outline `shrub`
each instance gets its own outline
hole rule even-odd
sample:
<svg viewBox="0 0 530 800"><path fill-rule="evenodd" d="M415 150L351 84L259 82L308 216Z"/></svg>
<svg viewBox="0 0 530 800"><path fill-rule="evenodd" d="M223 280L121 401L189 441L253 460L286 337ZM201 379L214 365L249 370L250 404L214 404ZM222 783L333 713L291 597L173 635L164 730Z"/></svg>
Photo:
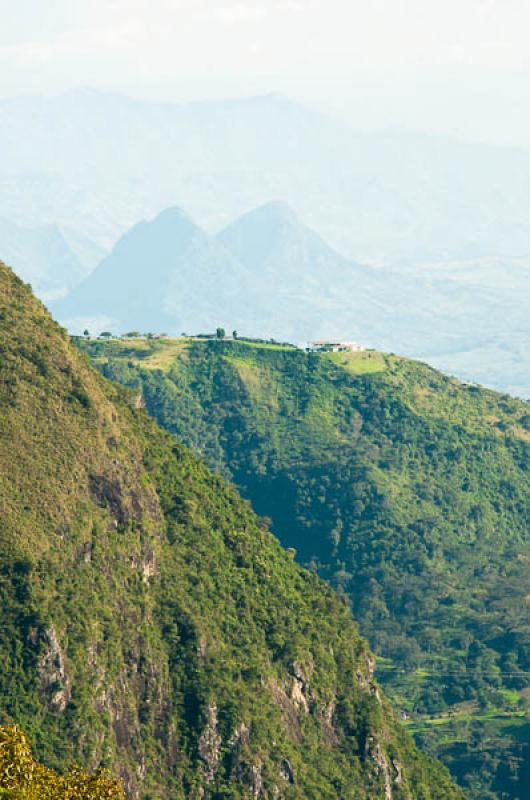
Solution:
<svg viewBox="0 0 530 800"><path fill-rule="evenodd" d="M76 768L64 776L58 774L38 763L33 758L27 736L17 727L0 727L0 798L7 800L71 800L125 800L122 785L102 771L90 776Z"/></svg>

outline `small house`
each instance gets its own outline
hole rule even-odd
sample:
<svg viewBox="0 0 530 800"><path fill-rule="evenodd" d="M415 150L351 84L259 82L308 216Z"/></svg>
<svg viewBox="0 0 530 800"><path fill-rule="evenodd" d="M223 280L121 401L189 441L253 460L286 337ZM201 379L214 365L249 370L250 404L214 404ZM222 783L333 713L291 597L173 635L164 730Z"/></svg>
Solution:
<svg viewBox="0 0 530 800"><path fill-rule="evenodd" d="M311 342L309 350L316 352L360 352L365 350L365 347L355 342L351 341L323 340L318 340Z"/></svg>

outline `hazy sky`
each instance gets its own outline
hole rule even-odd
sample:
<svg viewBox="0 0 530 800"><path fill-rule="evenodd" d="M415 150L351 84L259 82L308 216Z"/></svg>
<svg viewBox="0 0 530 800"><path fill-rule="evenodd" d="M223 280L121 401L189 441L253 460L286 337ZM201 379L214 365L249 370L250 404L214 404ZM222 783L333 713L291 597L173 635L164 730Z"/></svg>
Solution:
<svg viewBox="0 0 530 800"><path fill-rule="evenodd" d="M438 130L494 141L530 145L530 0L16 0L0 0L0 97L32 92L50 93L85 85L124 91L131 94L175 101L279 91L349 118L356 127L403 125Z"/></svg>

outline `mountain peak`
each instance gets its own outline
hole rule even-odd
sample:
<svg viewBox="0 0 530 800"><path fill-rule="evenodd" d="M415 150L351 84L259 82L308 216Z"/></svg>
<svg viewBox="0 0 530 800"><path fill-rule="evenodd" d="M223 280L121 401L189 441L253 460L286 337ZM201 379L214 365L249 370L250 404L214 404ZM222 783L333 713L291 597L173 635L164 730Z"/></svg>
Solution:
<svg viewBox="0 0 530 800"><path fill-rule="evenodd" d="M202 230L180 206L171 206L161 211L151 218L142 220L123 234L114 247L114 251L120 250L139 239L143 241L147 239L156 241L159 246L179 243L180 244L194 234L206 235Z"/></svg>
<svg viewBox="0 0 530 800"><path fill-rule="evenodd" d="M301 222L295 211L284 200L273 200L254 208L244 214L232 224L237 225L253 223L264 224L264 223L275 224L281 223L291 225L300 225Z"/></svg>
<svg viewBox="0 0 530 800"><path fill-rule="evenodd" d="M257 207L249 212L250 214L255 213L265 213L278 216L279 217L287 218L297 220L298 218L295 212L287 202L282 200L273 200Z"/></svg>
<svg viewBox="0 0 530 800"><path fill-rule="evenodd" d="M189 227L198 228L198 227L187 212L179 206L171 206L159 212L150 222L155 225L164 224L175 224L184 225Z"/></svg>
<svg viewBox="0 0 530 800"><path fill-rule="evenodd" d="M283 282L290 275L294 282L301 284L307 276L311 275L315 278L325 264L325 271L334 272L338 267L342 270L347 262L345 258L334 250L314 231L303 223L292 208L284 201L275 200L258 207L248 212L221 231L218 237L223 244L240 262L270 273L275 273Z"/></svg>

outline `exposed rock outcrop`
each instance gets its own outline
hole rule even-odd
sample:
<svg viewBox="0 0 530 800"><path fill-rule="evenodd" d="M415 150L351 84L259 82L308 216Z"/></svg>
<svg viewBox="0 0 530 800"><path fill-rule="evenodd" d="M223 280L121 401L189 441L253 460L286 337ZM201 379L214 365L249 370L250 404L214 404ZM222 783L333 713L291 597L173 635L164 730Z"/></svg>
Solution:
<svg viewBox="0 0 530 800"><path fill-rule="evenodd" d="M217 729L217 707L214 703L207 706L207 719L205 727L200 737L198 749L201 757L204 763L204 772L206 781L209 783L214 780L220 761L220 751L222 740Z"/></svg>
<svg viewBox="0 0 530 800"><path fill-rule="evenodd" d="M64 712L70 699L71 693L70 680L66 671L64 657L55 628L50 626L40 633L42 648L39 660L39 670L42 688L47 695L50 708L54 711Z"/></svg>

